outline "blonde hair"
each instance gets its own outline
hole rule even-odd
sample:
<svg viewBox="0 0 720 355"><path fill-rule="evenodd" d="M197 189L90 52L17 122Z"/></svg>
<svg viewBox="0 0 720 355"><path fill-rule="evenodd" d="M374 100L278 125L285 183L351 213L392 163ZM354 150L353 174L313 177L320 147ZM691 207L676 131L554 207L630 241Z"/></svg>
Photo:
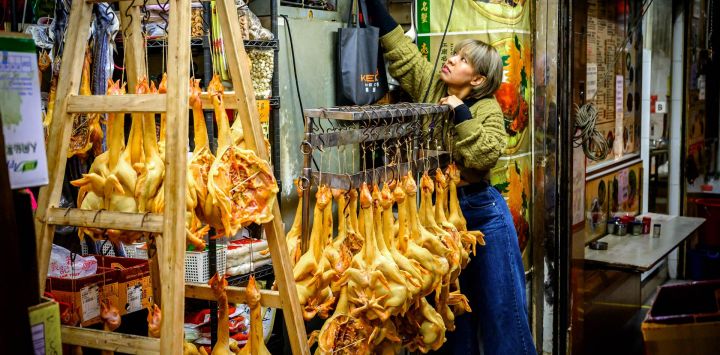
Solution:
<svg viewBox="0 0 720 355"><path fill-rule="evenodd" d="M473 39L467 39L458 43L455 47L455 53L463 53L474 70L476 74L486 77L481 84L473 87L470 97L481 99L494 94L499 88L501 84L503 75L503 62L497 50L492 46L484 42Z"/></svg>

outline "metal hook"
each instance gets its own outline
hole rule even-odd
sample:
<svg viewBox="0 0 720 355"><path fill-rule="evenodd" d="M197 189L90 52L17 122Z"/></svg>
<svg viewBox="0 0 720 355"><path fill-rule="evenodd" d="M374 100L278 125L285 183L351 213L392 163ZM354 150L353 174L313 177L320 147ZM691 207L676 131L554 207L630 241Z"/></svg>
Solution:
<svg viewBox="0 0 720 355"><path fill-rule="evenodd" d="M93 223L95 223L98 216L103 210L104 212L104 209L99 209L101 210L97 210L95 214L93 219Z"/></svg>
<svg viewBox="0 0 720 355"><path fill-rule="evenodd" d="M298 185L298 189L302 192L310 188L311 188L311 181L307 177L303 176L301 177L300 178L300 182Z"/></svg>
<svg viewBox="0 0 720 355"><path fill-rule="evenodd" d="M141 223L140 227L142 228L143 227L147 217L150 215L150 212L145 212L143 215L141 222Z"/></svg>

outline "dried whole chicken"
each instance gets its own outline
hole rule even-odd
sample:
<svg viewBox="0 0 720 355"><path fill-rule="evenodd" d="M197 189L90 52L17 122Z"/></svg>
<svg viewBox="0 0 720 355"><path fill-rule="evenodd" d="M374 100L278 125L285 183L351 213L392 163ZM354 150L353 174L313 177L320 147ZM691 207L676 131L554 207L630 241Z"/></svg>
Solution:
<svg viewBox="0 0 720 355"><path fill-rule="evenodd" d="M443 257L432 253L423 247L417 244L415 240L410 236L408 214L409 209L407 205L415 201L406 201L406 194L403 188L403 184L398 184L393 192L394 198L398 205L398 224L397 247L398 251L406 256L410 259L419 262L421 269L421 288L422 292L419 296L423 297L428 295L438 288L441 282L441 276L447 273L449 269L447 260Z"/></svg>
<svg viewBox="0 0 720 355"><path fill-rule="evenodd" d="M390 284L392 294L388 301L389 307L397 307L397 310L393 310L393 313L403 314L409 306L408 299L411 299L411 292L413 289L416 293L419 285L412 280L411 274L401 269L395 261L395 256L392 255L386 244L385 230L383 225L382 210L378 185L374 185L372 194L371 194L373 202L372 207L373 219L370 225L366 219L366 231L370 234L368 225L374 226L373 235L377 249L380 253L376 258L381 261L377 268L384 274ZM392 221L387 232L392 234ZM401 302L396 304L394 300Z"/></svg>
<svg viewBox="0 0 720 355"><path fill-rule="evenodd" d="M144 154L144 158L142 162L138 162L133 165L134 169L138 172L138 177L135 189L135 197L138 204L137 209L139 213L149 212L151 201L156 197L159 188L164 179L165 169L163 160L160 156L156 134L155 113L144 113L142 118L143 134L143 141L142 145ZM142 79L137 85L137 94L157 93L151 91L149 87L146 79Z"/></svg>
<svg viewBox="0 0 720 355"><path fill-rule="evenodd" d="M207 353L202 346L198 349L198 347L191 343L185 342L183 345L183 355L207 355Z"/></svg>
<svg viewBox="0 0 720 355"><path fill-rule="evenodd" d="M449 192L450 196L449 203L449 209L450 213L448 217L449 222L453 224L461 234L462 244L469 253L471 249L474 256L476 253L476 245L479 244L483 246L485 245L484 234L479 231L467 231L467 223L462 213L457 193L457 185L460 181L460 171L454 163L451 163L447 169L447 174L449 177Z"/></svg>
<svg viewBox="0 0 720 355"><path fill-rule="evenodd" d="M448 181L445 175L439 167L435 173L436 191L435 219L439 226L449 233L453 239L454 243L459 246L463 246L461 235L457 228L447 220L448 208ZM465 267L469 261L469 254L467 249L463 247L457 248L460 253L460 263L461 269Z"/></svg>
<svg viewBox="0 0 720 355"><path fill-rule="evenodd" d="M250 332L247 343L245 345L238 353L238 355L269 355L270 353L266 347L264 340L262 318L260 300L260 293L255 280L254 276L251 276L245 291L247 304L250 309Z"/></svg>
<svg viewBox="0 0 720 355"><path fill-rule="evenodd" d="M411 351L419 351L423 353L439 349L445 341L445 337L446 329L442 318L432 306L428 302L425 298L421 298L418 302L406 315L406 317L399 317L395 318L396 327L401 336L404 340L403 345Z"/></svg>
<svg viewBox="0 0 720 355"><path fill-rule="evenodd" d="M47 106L42 125L46 128L46 137L48 133L47 129L52 122L52 118L55 104L57 87L58 81L59 71L53 69L53 71L50 83L50 87L48 97Z"/></svg>
<svg viewBox="0 0 720 355"><path fill-rule="evenodd" d="M382 232L384 240L379 243L384 244L385 249L397 265L402 273L407 277L408 297L413 298L421 292L423 274L429 273L417 260L411 259L406 256L398 250L395 235L393 232L394 218L392 208L394 201L394 197L388 184L385 184L380 194L380 208L382 215ZM406 302L404 312L410 307L410 302Z"/></svg>
<svg viewBox="0 0 720 355"><path fill-rule="evenodd" d="M374 228L373 199L367 184L363 183L360 192L361 217L364 221L365 230L363 247L359 253L354 256L350 267L345 271L348 278L348 295L351 301L356 307L351 311L351 315L363 317L368 320L379 319L383 321L387 320L391 315L400 313L407 299L407 287L404 277L400 272L393 260L389 258L379 250Z"/></svg>
<svg viewBox="0 0 720 355"><path fill-rule="evenodd" d="M415 181L410 172L404 180L404 190L407 196L408 202L406 206L408 210L408 226L409 224L411 238L419 245L425 248L436 256L441 256L445 260L445 256L451 252L440 240L437 236L429 232L420 222L418 218L418 209L416 204L411 202L416 200L417 192L417 186ZM445 262L450 266L447 259Z"/></svg>
<svg viewBox="0 0 720 355"><path fill-rule="evenodd" d="M101 309L100 316L103 321L103 329L106 331L114 331L119 327L121 323L121 319L119 311L116 306L109 301L104 300L100 302Z"/></svg>
<svg viewBox="0 0 720 355"><path fill-rule="evenodd" d="M330 240L330 244L325 248L325 254L328 259L340 278L344 275L344 273L350 265L354 254L352 253L353 241L348 236L348 223L346 215L347 204L345 191L333 189L332 192L334 198L337 202L338 218L338 234L334 240ZM333 283L333 291L338 293L340 284L338 282ZM326 209L326 212L331 211L331 209Z"/></svg>
<svg viewBox="0 0 720 355"><path fill-rule="evenodd" d="M298 194L298 203L293 223L286 235L286 240L291 264L294 266L300 258L302 254L301 242L302 230L302 214L303 194L299 184L299 180L295 179L294 183Z"/></svg>
<svg viewBox="0 0 720 355"><path fill-rule="evenodd" d="M232 144L232 140L229 130L229 124L222 100L223 88L218 76L215 76L209 86L208 91L212 98L218 124L218 152L209 172L208 195L213 198L210 207L206 198L204 210L208 223L217 229L221 226L226 235L235 235L239 229L252 223L262 224L271 221L273 217L272 210L278 190L277 184L268 163L257 156L253 151L242 149Z"/></svg>
<svg viewBox="0 0 720 355"><path fill-rule="evenodd" d="M208 283L211 287L216 298L218 310L217 337L217 341L210 355L226 355L231 354L229 339L229 313L228 300L226 290L228 284L224 276L220 276L216 273Z"/></svg>
<svg viewBox="0 0 720 355"><path fill-rule="evenodd" d="M442 242L451 252L445 255L450 265L450 273L459 272L460 263L459 244L457 240L459 236L455 236L438 225L434 215L434 210L432 204L432 194L434 190L434 182L425 171L420 181L421 193L419 219L422 225L431 233L439 238Z"/></svg>
<svg viewBox="0 0 720 355"><path fill-rule="evenodd" d="M124 148L124 113L110 113L108 117L107 129L108 137L107 143L108 150L97 156L90 168L88 174L84 174L81 179L71 181L72 185L79 187L77 206L82 209L105 210L125 212L137 212L137 205L134 198L134 190L137 179L137 175L130 163L129 156L123 153L129 150ZM138 233L109 230L108 235L113 241L121 239L129 240L138 237ZM122 87L119 81L115 82L109 80L108 85L107 95L121 95L125 93L124 84ZM88 235L98 240L103 235L102 231L83 228L79 228L79 236Z"/></svg>
<svg viewBox="0 0 720 355"><path fill-rule="evenodd" d="M148 308L148 315L147 319L148 323L148 336L155 338L160 338L161 331L162 317L160 308L155 304Z"/></svg>
<svg viewBox="0 0 720 355"><path fill-rule="evenodd" d="M72 134L70 142L70 148L68 152L68 158L72 157L76 155L82 158L86 157L91 148L94 156L100 155L102 151L102 145L103 133L100 124L100 114L94 113L81 115L74 115ZM82 70L81 85L79 91L79 95L92 95L90 87L90 74L91 52L87 49Z"/></svg>
<svg viewBox="0 0 720 355"><path fill-rule="evenodd" d="M324 254L324 248L328 243L322 223L325 209L329 208L332 200L330 190L325 186L321 186L316 193L316 203L313 214L313 225L307 250L300 258L293 268L293 274L297 287L300 306L304 307L303 316L307 321L318 315L326 319L335 300L330 287L331 282L336 278L337 274Z"/></svg>
<svg viewBox="0 0 720 355"><path fill-rule="evenodd" d="M365 354L371 353L370 343L365 339L369 339L372 329L369 325L360 319L349 315L349 306L347 292L347 287L343 287L341 291L337 306L335 311L331 317L327 319L317 336L318 342L317 354L321 355L330 354L346 355Z"/></svg>
<svg viewBox="0 0 720 355"><path fill-rule="evenodd" d="M49 68L52 63L52 60L49 55L47 51L43 50L42 49L39 53L38 60L38 81L41 86L43 82L42 78L43 76L43 72Z"/></svg>
<svg viewBox="0 0 720 355"><path fill-rule="evenodd" d="M186 242L197 250L204 250L206 246L204 237L209 230L210 225L203 225L203 212L202 203L207 197L207 180L210 167L215 158L210 151L208 141L208 134L202 110L202 102L200 98L201 90L199 86L200 81L191 78L189 102L193 112L194 138L194 149L188 164L188 169L186 189ZM152 210L156 213L164 213L164 189L161 185L153 202ZM164 157L165 114L161 114L161 132L158 144L160 155ZM161 94L165 89L166 75L164 75L159 90Z"/></svg>

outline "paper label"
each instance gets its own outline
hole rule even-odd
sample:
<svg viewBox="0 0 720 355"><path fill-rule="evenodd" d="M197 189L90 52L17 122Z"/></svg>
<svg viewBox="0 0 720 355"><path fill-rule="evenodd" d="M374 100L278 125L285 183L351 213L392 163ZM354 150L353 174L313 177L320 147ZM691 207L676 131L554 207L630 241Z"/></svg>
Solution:
<svg viewBox="0 0 720 355"><path fill-rule="evenodd" d="M622 156L623 148L624 144L623 137L624 109L624 77L621 75L616 75L615 96L615 139L613 149L616 158Z"/></svg>
<svg viewBox="0 0 720 355"><path fill-rule="evenodd" d="M84 322L100 316L99 289L97 285L93 285L84 287L80 291L81 299L82 321Z"/></svg>
<svg viewBox="0 0 720 355"><path fill-rule="evenodd" d="M588 63L586 71L586 100L594 100L597 93L597 88L598 84L597 79L597 63Z"/></svg>
<svg viewBox="0 0 720 355"><path fill-rule="evenodd" d="M143 309L142 302L143 298L142 285L137 283L136 285L127 287L127 313L135 312Z"/></svg>
<svg viewBox="0 0 720 355"><path fill-rule="evenodd" d="M45 323L39 323L31 327L31 333L33 345L34 350L35 354L45 354Z"/></svg>
<svg viewBox="0 0 720 355"><path fill-rule="evenodd" d="M48 176L45 147L44 134L42 123L41 103L37 61L34 43L31 37L8 37L0 36L0 115L2 122L5 146L5 152L11 188L16 189L44 185L48 183Z"/></svg>
<svg viewBox="0 0 720 355"><path fill-rule="evenodd" d="M259 121L262 123L267 123L269 122L270 112L270 104L269 100L256 100L256 106L258 110L259 116Z"/></svg>

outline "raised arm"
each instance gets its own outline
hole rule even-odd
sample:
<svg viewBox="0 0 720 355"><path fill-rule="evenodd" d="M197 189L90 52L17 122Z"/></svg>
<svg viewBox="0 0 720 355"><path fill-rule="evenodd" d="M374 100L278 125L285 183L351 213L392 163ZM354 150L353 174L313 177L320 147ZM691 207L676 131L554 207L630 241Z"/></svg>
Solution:
<svg viewBox="0 0 720 355"><path fill-rule="evenodd" d="M388 13L384 5L378 0L365 0L368 8L370 23L374 26L379 27L382 45L386 59L390 63L388 67L390 73L400 84L402 88L410 94L414 101L421 101L429 85L437 85L439 78L437 73L432 73L432 66L420 52L417 47L404 33L402 29Z"/></svg>

